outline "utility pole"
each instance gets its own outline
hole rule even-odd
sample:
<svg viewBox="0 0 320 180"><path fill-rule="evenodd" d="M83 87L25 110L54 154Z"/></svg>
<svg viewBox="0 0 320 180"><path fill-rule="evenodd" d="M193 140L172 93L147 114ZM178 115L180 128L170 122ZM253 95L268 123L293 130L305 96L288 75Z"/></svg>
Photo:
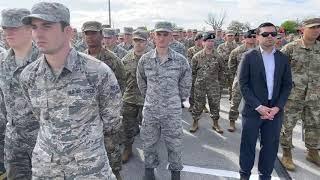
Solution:
<svg viewBox="0 0 320 180"><path fill-rule="evenodd" d="M109 20L109 24L111 28L111 11L110 0L108 0L108 6Z"/></svg>

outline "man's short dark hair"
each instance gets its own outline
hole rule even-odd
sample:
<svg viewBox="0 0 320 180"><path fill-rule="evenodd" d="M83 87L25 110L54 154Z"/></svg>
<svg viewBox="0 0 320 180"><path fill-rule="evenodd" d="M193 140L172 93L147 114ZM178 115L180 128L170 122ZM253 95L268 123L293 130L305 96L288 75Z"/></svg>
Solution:
<svg viewBox="0 0 320 180"><path fill-rule="evenodd" d="M274 27L275 29L276 30L277 30L276 26L273 24L269 22L265 22L265 23L260 24L256 30L256 32L259 36L260 32L260 29L264 27Z"/></svg>
<svg viewBox="0 0 320 180"><path fill-rule="evenodd" d="M62 31L64 31L64 28L68 26L70 26L70 24L64 21L60 21Z"/></svg>

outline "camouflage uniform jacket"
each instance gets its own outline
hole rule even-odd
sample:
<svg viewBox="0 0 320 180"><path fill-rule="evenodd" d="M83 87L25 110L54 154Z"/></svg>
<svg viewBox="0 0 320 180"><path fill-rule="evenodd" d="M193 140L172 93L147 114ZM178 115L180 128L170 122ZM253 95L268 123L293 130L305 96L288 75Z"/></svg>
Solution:
<svg viewBox="0 0 320 180"><path fill-rule="evenodd" d="M229 56L232 50L234 50L237 46L238 45L234 42L226 42L218 46L217 51L221 56L223 61L224 61L225 64L227 64L229 59Z"/></svg>
<svg viewBox="0 0 320 180"><path fill-rule="evenodd" d="M289 57L291 67L293 82L293 88L289 97L289 99L298 100L315 101L319 103L320 97L320 72L319 74L320 66L320 42L316 40L316 44L311 48L307 48L305 47L302 39L298 39L284 46L281 51Z"/></svg>
<svg viewBox="0 0 320 180"><path fill-rule="evenodd" d="M126 54L129 52L123 48L119 46L113 46L115 47L108 49L111 51L114 53L121 59L126 56ZM109 48L105 48L107 49Z"/></svg>
<svg viewBox="0 0 320 180"><path fill-rule="evenodd" d="M192 65L191 61L194 55L198 52L204 48L202 47L194 46L190 48L189 48L187 52L187 54L188 60L190 65Z"/></svg>
<svg viewBox="0 0 320 180"><path fill-rule="evenodd" d="M243 53L247 51L248 49L245 45L244 43L243 45L239 46L233 50L231 51L228 62L228 66L232 80L233 80L237 72L238 66L240 63L241 58Z"/></svg>
<svg viewBox="0 0 320 180"><path fill-rule="evenodd" d="M137 73L137 78L138 86L142 94L145 98L144 107L155 109L167 109L175 111L179 109L176 108L181 108L181 100L184 100L188 98L190 94L191 84L191 70L189 65L186 59L180 54L169 48L168 53L168 58L165 62L161 62L157 56L156 49L154 49L147 53L142 56L138 64Z"/></svg>
<svg viewBox="0 0 320 180"><path fill-rule="evenodd" d="M32 154L37 157L42 157L44 162L49 162L54 157L68 158L76 160L91 157L103 157L107 158L104 142L104 135L112 135L118 133L121 127L120 114L121 105L122 105L120 88L114 75L110 68L99 60L87 55L71 49L66 60L66 62L60 74L55 75L47 63L45 56L43 56L25 68L21 74L20 78L22 87L26 96L32 106L34 113L40 121L40 128L35 148Z"/></svg>
<svg viewBox="0 0 320 180"><path fill-rule="evenodd" d="M172 40L174 41L170 43L169 47L173 50L179 53L185 57L186 57L187 53L186 55L186 49L184 45L178 41L176 40Z"/></svg>
<svg viewBox="0 0 320 180"><path fill-rule="evenodd" d="M123 65L124 63L125 75L126 89L125 89L123 97L123 101L129 103L139 105L143 105L144 98L142 96L137 84L137 80L136 75L137 67L139 60L141 56L139 56L135 55L134 51L129 51L129 53L122 59Z"/></svg>
<svg viewBox="0 0 320 180"><path fill-rule="evenodd" d="M85 40L80 40L82 41L77 42L74 46L75 49L80 52L84 52L88 47L87 44L83 41Z"/></svg>
<svg viewBox="0 0 320 180"><path fill-rule="evenodd" d="M133 47L133 45L131 44L126 44L123 42L119 44L118 45L118 46L128 51L132 49Z"/></svg>
<svg viewBox="0 0 320 180"><path fill-rule="evenodd" d="M214 53L209 55L205 53L205 48L194 55L192 59L192 78L195 79L195 82L204 86L209 83L211 84L215 83L219 86L221 85L220 82L222 82L223 78L224 65L222 61L222 57L215 51L212 52Z"/></svg>
<svg viewBox="0 0 320 180"><path fill-rule="evenodd" d="M121 91L123 92L125 88L125 73L123 64L119 58L112 52L109 50L103 48L99 51L101 52L95 58L100 60L109 66L114 73L116 77L120 87ZM89 55L88 50L88 49L84 52Z"/></svg>
<svg viewBox="0 0 320 180"><path fill-rule="evenodd" d="M26 66L34 61L38 58L40 54L38 50L35 45L32 45L32 50L31 48L29 55L24 59L26 60L22 66L17 66L13 49L9 49L8 53L0 54L0 78L1 106L1 110L0 114L1 122L0 132L1 136L3 135L6 128L6 135L8 140L13 140L21 145L21 141L26 146L18 148L26 148L32 149L35 144L39 127L39 123L35 116L33 115L32 110L28 103L28 102L23 93L23 91L20 85L19 78L21 72ZM3 146L5 142L1 142L1 146ZM3 147L1 147L1 153L3 153ZM7 123L7 129L6 126L6 121ZM1 141L3 141L2 137Z"/></svg>
<svg viewBox="0 0 320 180"><path fill-rule="evenodd" d="M224 40L219 38L220 39L216 39L214 40L214 44L215 48L219 48L217 47L225 42Z"/></svg>

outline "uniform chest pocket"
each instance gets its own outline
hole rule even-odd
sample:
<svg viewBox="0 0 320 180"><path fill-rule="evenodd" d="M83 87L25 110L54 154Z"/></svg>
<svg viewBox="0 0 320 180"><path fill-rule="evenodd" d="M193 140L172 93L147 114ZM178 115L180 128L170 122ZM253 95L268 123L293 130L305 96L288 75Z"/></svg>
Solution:
<svg viewBox="0 0 320 180"><path fill-rule="evenodd" d="M41 96L43 95L43 94L41 90L36 89L32 89L30 90L29 91L29 95L31 102L32 106L36 108L45 106L46 97Z"/></svg>
<svg viewBox="0 0 320 180"><path fill-rule="evenodd" d="M145 74L147 78L154 78L156 75L157 74L155 69L150 68L146 68L145 70Z"/></svg>
<svg viewBox="0 0 320 180"><path fill-rule="evenodd" d="M69 113L74 114L75 114L82 111L83 108L91 108L97 106L96 95L96 89L92 87L81 87L77 88L73 88L68 90L67 93L67 102L69 110Z"/></svg>

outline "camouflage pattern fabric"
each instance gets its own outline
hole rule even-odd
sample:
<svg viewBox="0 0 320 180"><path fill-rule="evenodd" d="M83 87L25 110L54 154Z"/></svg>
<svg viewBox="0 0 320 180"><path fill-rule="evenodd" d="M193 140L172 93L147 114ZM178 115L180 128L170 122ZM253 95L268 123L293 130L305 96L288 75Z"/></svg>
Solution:
<svg viewBox="0 0 320 180"><path fill-rule="evenodd" d="M162 62L157 56L156 49L150 51L142 56L138 64L137 73L137 78L138 86L142 94L145 98L143 109L143 118L141 132L141 136L143 143L143 147L145 159L145 168L156 168L159 164L159 159L157 149L157 145L162 133L168 152L169 170L179 171L183 168L181 159L182 155L182 138L183 134L182 123L182 115L181 102L189 97L191 85L191 69L185 57L169 48L168 55L168 59Z"/></svg>
<svg viewBox="0 0 320 180"><path fill-rule="evenodd" d="M320 75L319 71L320 67L320 42L316 40L316 44L311 48L306 48L301 38L284 46L281 51L289 57L292 73L293 83L293 87L286 106L285 107L285 116L280 138L282 147L285 148L292 148L292 132L298 120L303 120L305 131L305 146L309 149L316 149L319 143L320 133Z"/></svg>
<svg viewBox="0 0 320 180"><path fill-rule="evenodd" d="M192 115L194 120L199 120L206 102L206 94L208 99L210 110L210 117L214 120L218 120L220 116L219 115L220 107L221 91L220 93L221 88L221 84L223 77L224 66L222 61L222 57L215 51L210 55L205 53L205 48L196 54L195 54L192 60L192 71L193 79L195 79L194 88L194 106L192 110Z"/></svg>
<svg viewBox="0 0 320 180"><path fill-rule="evenodd" d="M27 98L32 106L34 113L40 121L40 128L36 144L33 151L32 162L32 173L33 179L97 179L116 180L110 167L104 143L104 136L113 136L119 133L121 126L120 110L122 105L120 88L118 84L115 76L110 68L99 60L87 55L71 49L66 60L66 63L60 73L55 75L50 68L44 55L43 56L25 68L21 74L20 78L22 87Z"/></svg>
<svg viewBox="0 0 320 180"><path fill-rule="evenodd" d="M1 105L1 127L0 132L1 136L1 146L5 145L1 149L1 160L3 157L3 149L4 151L4 162L6 169L8 179L31 179L31 154L36 142L37 135L39 128L39 123L37 119L33 114L28 102L23 93L19 80L19 76L24 68L29 64L36 60L40 54L34 43L32 47L28 55L22 60L23 64L19 65L16 63L14 51L11 48L5 56L0 55L0 73ZM5 130L5 137L4 135Z"/></svg>

